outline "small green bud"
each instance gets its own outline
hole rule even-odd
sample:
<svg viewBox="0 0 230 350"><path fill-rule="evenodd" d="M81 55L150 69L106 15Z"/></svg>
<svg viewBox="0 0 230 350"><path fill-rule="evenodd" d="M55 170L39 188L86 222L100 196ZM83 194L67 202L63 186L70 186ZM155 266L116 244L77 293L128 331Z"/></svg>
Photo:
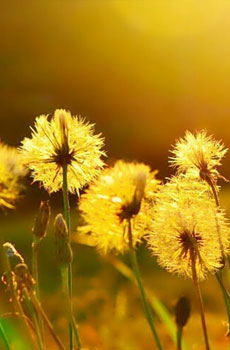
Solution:
<svg viewBox="0 0 230 350"><path fill-rule="evenodd" d="M71 246L69 240L67 226L62 214L58 214L55 219L54 223L55 235L56 251L57 261L61 266L70 264L72 262L73 256Z"/></svg>
<svg viewBox="0 0 230 350"><path fill-rule="evenodd" d="M186 325L190 315L190 312L191 308L189 299L185 297L181 297L178 301L175 308L176 322L178 328L182 328Z"/></svg>
<svg viewBox="0 0 230 350"><path fill-rule="evenodd" d="M34 235L38 240L42 239L46 236L46 232L50 217L51 210L50 208L49 201L41 201L38 213L36 217L35 218L34 227L33 225L32 231Z"/></svg>

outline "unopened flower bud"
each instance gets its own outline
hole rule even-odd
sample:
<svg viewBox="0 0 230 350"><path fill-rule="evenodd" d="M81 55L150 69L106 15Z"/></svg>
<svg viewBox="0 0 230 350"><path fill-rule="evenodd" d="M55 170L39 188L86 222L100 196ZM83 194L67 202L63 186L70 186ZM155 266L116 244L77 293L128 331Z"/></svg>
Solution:
<svg viewBox="0 0 230 350"><path fill-rule="evenodd" d="M191 311L190 303L189 299L185 297L181 297L178 301L175 308L176 322L178 328L182 328L186 325L190 315L190 309Z"/></svg>
<svg viewBox="0 0 230 350"><path fill-rule="evenodd" d="M55 236L56 250L57 260L60 265L67 265L71 263L73 258L71 247L69 240L67 226L62 214L58 214L55 219L54 224L55 232Z"/></svg>
<svg viewBox="0 0 230 350"><path fill-rule="evenodd" d="M42 201L37 215L35 218L34 226L33 227L32 231L35 237L39 240L45 237L47 228L49 222L51 210L50 209L49 201Z"/></svg>
<svg viewBox="0 0 230 350"><path fill-rule="evenodd" d="M16 266L19 263L24 263L24 260L22 256L10 242L6 242L3 244L3 248L4 248L7 255L10 260L10 263L12 267Z"/></svg>
<svg viewBox="0 0 230 350"><path fill-rule="evenodd" d="M14 270L15 274L15 278L17 285L17 291L19 295L23 295L23 291L25 290L30 293L35 291L34 290L35 281L30 273L30 272L27 265L23 263L16 265Z"/></svg>
<svg viewBox="0 0 230 350"><path fill-rule="evenodd" d="M141 203L144 196L144 194L146 183L146 173L142 172L139 172L135 180L135 184L136 186L134 194L132 199L129 203L122 205L121 210L118 214L120 218L121 222L125 219L129 220L131 218L139 213L141 207Z"/></svg>

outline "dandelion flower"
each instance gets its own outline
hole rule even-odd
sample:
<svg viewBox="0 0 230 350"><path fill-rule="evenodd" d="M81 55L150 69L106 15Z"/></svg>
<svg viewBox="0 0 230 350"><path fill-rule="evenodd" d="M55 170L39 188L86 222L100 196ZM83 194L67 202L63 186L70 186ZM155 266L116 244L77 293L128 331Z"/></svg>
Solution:
<svg viewBox="0 0 230 350"><path fill-rule="evenodd" d="M56 110L50 121L47 115L42 115L36 118L34 128L32 128L32 138L25 138L22 142L21 151L23 155L25 163L32 172L34 181L40 181L48 192L54 192L60 190L63 185L63 166L67 167L67 174L68 190L73 193L77 192L86 184L99 174L100 170L103 166L103 162L101 158L104 153L101 149L103 145L103 140L99 134L94 135L94 125L86 123L83 119L77 116L73 116L67 111L61 109Z"/></svg>
<svg viewBox="0 0 230 350"><path fill-rule="evenodd" d="M4 208L10 208L10 209L14 208L15 202L20 196L23 186L20 180L26 175L26 171L23 165L21 156L15 147L10 147L0 142L0 207Z"/></svg>
<svg viewBox="0 0 230 350"><path fill-rule="evenodd" d="M132 219L133 225L133 229L132 238L134 247L140 241L146 232L148 224L148 219L147 210L154 200L155 192L159 185L159 181L155 179L156 172L151 172L149 167L141 163L127 163L123 161L117 161L112 168L105 169L99 177L82 196L80 206L85 225L80 228L81 233L85 234L90 232L98 249L104 253L111 251L121 253L129 249L128 235L127 230L127 221Z"/></svg>
<svg viewBox="0 0 230 350"><path fill-rule="evenodd" d="M206 185L202 182L192 180L183 175L174 178L161 188L158 194L157 202L154 208L154 218L148 240L149 246L153 254L157 256L159 264L170 272L179 274L183 276L192 277L192 264L194 259L197 275L200 280L204 279L208 272L214 273L223 267L222 252L226 255L229 253L229 247L230 231L229 224L226 219L224 211L216 207L215 202L211 197ZM220 234L221 236L221 245L220 242Z"/></svg>
<svg viewBox="0 0 230 350"><path fill-rule="evenodd" d="M170 159L171 165L177 167L179 173L190 171L194 173L198 177L209 182L210 178L214 183L218 177L221 177L217 169L221 165L221 161L227 151L221 141L216 141L212 136L208 136L205 130L193 134L187 130L184 138L180 138L172 151L173 155Z"/></svg>

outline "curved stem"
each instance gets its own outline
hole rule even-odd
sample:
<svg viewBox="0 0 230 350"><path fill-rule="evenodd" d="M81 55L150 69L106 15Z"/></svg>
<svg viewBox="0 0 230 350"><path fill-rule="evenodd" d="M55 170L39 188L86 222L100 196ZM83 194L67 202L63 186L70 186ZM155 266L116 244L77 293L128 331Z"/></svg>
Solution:
<svg viewBox="0 0 230 350"><path fill-rule="evenodd" d="M216 203L217 209L217 211L220 206L220 203L218 193L215 185L211 177L209 176L207 176L206 181L208 185L209 185L211 189ZM218 219L216 215L215 216L216 224L219 240L220 248L223 261L224 261L224 251L222 239L221 235L220 230Z"/></svg>
<svg viewBox="0 0 230 350"><path fill-rule="evenodd" d="M177 330L177 350L182 350L182 338L183 328L181 327L180 326Z"/></svg>
<svg viewBox="0 0 230 350"><path fill-rule="evenodd" d="M6 350L10 350L10 345L3 326L2 323L2 322L0 319L0 334L2 338L5 345Z"/></svg>
<svg viewBox="0 0 230 350"><path fill-rule="evenodd" d="M211 177L209 176L207 176L206 181L211 188L216 202L217 207L221 206L220 205L219 197L215 186Z"/></svg>
<svg viewBox="0 0 230 350"><path fill-rule="evenodd" d="M37 338L37 339L39 350L44 350L44 346L42 338L41 333L39 322L39 316L37 313L37 312L31 302L28 298L26 294L24 294L24 299L28 310L31 316L33 323L34 330L36 334Z"/></svg>
<svg viewBox="0 0 230 350"><path fill-rule="evenodd" d="M32 245L32 275L34 278L36 282L35 287L36 295L39 301L40 301L40 290L39 286L38 267L38 254L39 240L35 239L37 238L35 236ZM36 332L39 339L39 341L40 347L44 348L44 325L42 319L39 314L34 313L36 314L34 316L36 328ZM37 317L37 321L36 319Z"/></svg>
<svg viewBox="0 0 230 350"><path fill-rule="evenodd" d="M31 328L29 322L28 322L22 307L21 303L18 299L18 298L12 279L12 271L10 262L8 257L6 253L4 252L3 256L4 262L7 272L7 277L10 287L12 293L12 297L15 309L15 311L19 314L24 326L25 330L26 330L28 335L29 335L29 342L35 346L35 350L36 348L37 350L38 346L31 331Z"/></svg>
<svg viewBox="0 0 230 350"><path fill-rule="evenodd" d="M229 302L230 298L229 294L224 285L222 280L222 276L221 273L217 273L216 276L216 277L221 289L223 297L226 310L228 318L228 323L230 326L230 309ZM230 342L229 344L229 349L230 347Z"/></svg>
<svg viewBox="0 0 230 350"><path fill-rule="evenodd" d="M193 250L192 249L190 250L191 258L192 272L192 276L195 288L197 298L200 310L201 321L204 337L206 350L210 350L209 342L208 337L207 329L206 325L204 309L202 296L201 293L200 287L197 276L196 267L195 255Z"/></svg>
<svg viewBox="0 0 230 350"><path fill-rule="evenodd" d="M230 324L230 306L229 301L230 303L230 297L229 293L224 285L222 277L221 271L220 271L216 273L216 277L221 289L224 301L225 307L227 314L228 320L229 326ZM216 203L217 208L221 207L220 206L220 203L218 194L215 186L211 178L209 176L207 182L208 183L212 190ZM224 252L223 245L221 237L220 229L217 217L216 218L216 223L217 229L219 236L220 245L222 257L222 258L224 262ZM229 348L230 346L230 337L229 339ZM229 262L229 258L228 256L228 260Z"/></svg>
<svg viewBox="0 0 230 350"><path fill-rule="evenodd" d="M39 286L38 273L38 248L39 242L38 242L35 237L34 240L32 244L32 275L34 278L36 282L35 288L36 292L36 295L39 300L40 296Z"/></svg>
<svg viewBox="0 0 230 350"><path fill-rule="evenodd" d="M230 295L228 291L224 285L222 275L220 270L217 274L216 272L216 278L221 288L224 292L226 296L226 297L230 303Z"/></svg>
<svg viewBox="0 0 230 350"><path fill-rule="evenodd" d="M128 234L130 251L131 259L132 263L133 271L135 275L140 292L141 297L143 305L143 306L146 316L148 322L155 340L157 347L158 350L162 350L162 347L156 330L154 325L152 316L150 308L147 301L146 294L144 289L140 272L135 252L133 246L132 233L131 220L128 220Z"/></svg>
<svg viewBox="0 0 230 350"><path fill-rule="evenodd" d="M48 318L42 307L36 297L36 296L32 294L34 293L30 293L29 296L36 310L42 317L53 338L57 345L59 350L65 350L65 348L58 336L56 334L51 323Z"/></svg>
<svg viewBox="0 0 230 350"><path fill-rule="evenodd" d="M70 213L70 209L68 191L67 170L67 164L63 164L63 195L64 215L67 226L69 239L70 245L71 243L71 228ZM68 290L70 303L72 309L72 262L71 262L68 267ZM71 321L69 324L69 350L73 350L74 345L73 336L73 327ZM77 330L76 342L77 340L77 343L80 338ZM81 346L78 348L81 349Z"/></svg>

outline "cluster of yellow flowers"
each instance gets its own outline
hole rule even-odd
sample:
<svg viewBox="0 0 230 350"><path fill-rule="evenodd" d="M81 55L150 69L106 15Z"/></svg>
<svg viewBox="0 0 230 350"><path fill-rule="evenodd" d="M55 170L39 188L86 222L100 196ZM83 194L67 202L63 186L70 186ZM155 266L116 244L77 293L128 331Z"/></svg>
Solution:
<svg viewBox="0 0 230 350"><path fill-rule="evenodd" d="M104 163L101 157L105 155L102 147L104 142L100 135L95 135L93 131L93 125L85 123L83 119L71 116L70 112L63 110L56 110L52 118L42 115L36 119L31 138L25 138L20 148L20 154L14 149L0 144L0 159L2 163L0 171L1 186L0 191L0 206L12 207L19 192L18 179L26 173L20 158L23 158L24 165L31 170L34 181L40 181L48 192L55 192L63 187L63 166L67 167L68 192L78 192L87 184L92 183L82 196L80 203L80 210L84 224L78 231L80 235L91 235L95 244L101 252L106 253L110 251L121 254L129 248L127 230L129 221L132 221L132 235L134 248L144 237L148 240L148 245L160 264L170 271L191 277L191 262L193 257L196 263L198 276L203 279L207 272L214 272L222 267L224 257L229 251L229 226L224 211L215 205L214 199L217 195L217 180L220 176L217 167L221 165L221 160L227 151L221 142L215 140L203 131L193 134L187 131L184 138L179 140L172 152L173 156L170 160L171 164L177 168L177 175L173 177L163 185L155 178L157 171L151 171L150 166L140 163L128 163L120 160L112 167L103 169Z"/></svg>
<svg viewBox="0 0 230 350"><path fill-rule="evenodd" d="M90 236L94 244L101 253L113 252L117 254L130 250L133 269L140 291L146 315L158 348L162 349L146 299L135 253L135 249L142 240L146 241L147 245L162 267L173 273L192 278L197 291L206 345L207 350L209 347L201 296L198 281L204 279L208 273L218 273L224 267L225 257L229 255L230 247L230 226L224 210L220 208L218 179L223 178L217 170L227 150L221 142L215 140L204 131L193 133L187 131L184 138L178 140L170 158L171 165L176 168L176 174L163 184L156 177L157 171L152 171L148 165L120 160L110 167L105 167L103 159L105 155L103 149L104 141L100 134L94 134L94 125L87 123L80 116L73 116L66 110L60 109L55 111L53 116L43 115L36 118L31 137L23 140L19 150L0 143L0 207L13 208L16 200L20 195L22 187L20 179L30 170L34 181L39 181L49 193L63 189L64 219L60 213L55 222L62 265L68 266L68 298L71 311L72 285L72 259L69 204L68 193L79 193L88 185L79 202L82 223L77 232L78 236L85 237ZM73 348L72 327L80 350L80 340L73 316L72 320L69 335L71 349ZM43 219L44 227L36 242L45 235L49 214L48 205L42 204L48 211Z"/></svg>

